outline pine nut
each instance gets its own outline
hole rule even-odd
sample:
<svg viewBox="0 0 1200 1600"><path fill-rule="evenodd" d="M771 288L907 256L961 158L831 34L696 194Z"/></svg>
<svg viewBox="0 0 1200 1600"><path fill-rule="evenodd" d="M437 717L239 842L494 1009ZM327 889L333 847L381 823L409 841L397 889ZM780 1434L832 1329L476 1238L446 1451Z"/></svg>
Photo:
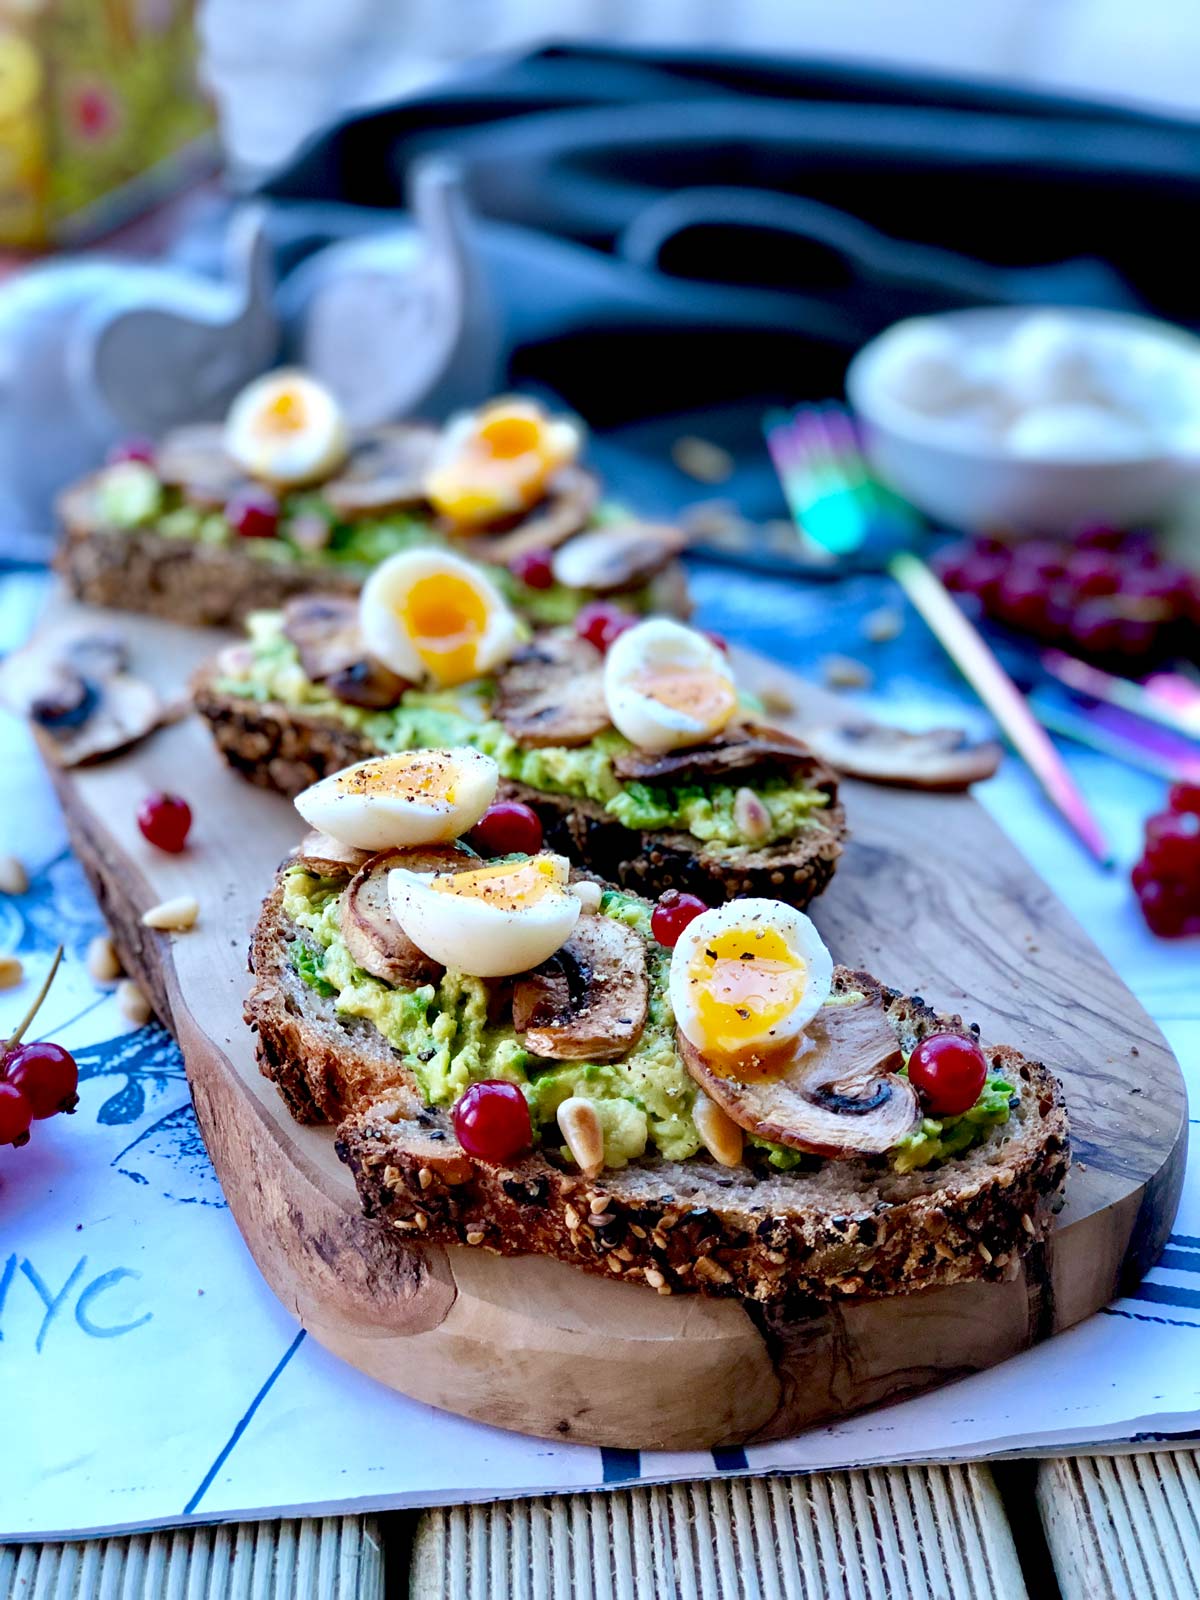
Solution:
<svg viewBox="0 0 1200 1600"><path fill-rule="evenodd" d="M163 931L186 931L192 928L197 920L199 907L195 897L182 896L154 906L141 917L142 926Z"/></svg>
<svg viewBox="0 0 1200 1600"><path fill-rule="evenodd" d="M744 1132L726 1113L703 1093L698 1091L693 1109L693 1117L705 1146L714 1159L723 1166L731 1167L741 1165L744 1143Z"/></svg>
<svg viewBox="0 0 1200 1600"><path fill-rule="evenodd" d="M562 1102L557 1113L558 1126L575 1162L587 1178L596 1176L604 1167L604 1151L603 1132L599 1117L593 1104L583 1097L571 1096Z"/></svg>
<svg viewBox="0 0 1200 1600"><path fill-rule="evenodd" d="M28 874L23 864L17 857L10 855L0 855L0 894L15 896L23 895L29 887Z"/></svg>
<svg viewBox="0 0 1200 1600"><path fill-rule="evenodd" d="M105 933L94 937L89 944L87 954L87 969L92 979L98 983L106 983L115 982L122 974L122 966L111 937Z"/></svg>
<svg viewBox="0 0 1200 1600"><path fill-rule="evenodd" d="M24 969L21 960L15 956L0 956L0 989L6 989L14 987L22 982L24 975Z"/></svg>
<svg viewBox="0 0 1200 1600"><path fill-rule="evenodd" d="M583 909L597 912L601 904L602 892L600 885L589 880L581 880L569 885L569 892L579 900Z"/></svg>
<svg viewBox="0 0 1200 1600"><path fill-rule="evenodd" d="M665 1282L665 1278L662 1272L655 1268L646 1268L644 1275L647 1284L655 1288L660 1288Z"/></svg>
<svg viewBox="0 0 1200 1600"><path fill-rule="evenodd" d="M138 1025L142 1025L149 1021L152 1014L150 1003L137 983L133 979L125 978L118 983L115 993L119 1008L128 1020Z"/></svg>

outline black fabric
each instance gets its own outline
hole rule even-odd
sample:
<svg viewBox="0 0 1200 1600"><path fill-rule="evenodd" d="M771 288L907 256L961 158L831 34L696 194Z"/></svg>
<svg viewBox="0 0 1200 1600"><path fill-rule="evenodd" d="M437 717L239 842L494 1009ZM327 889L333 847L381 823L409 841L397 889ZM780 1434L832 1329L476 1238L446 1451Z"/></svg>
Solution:
<svg viewBox="0 0 1200 1600"><path fill-rule="evenodd" d="M321 136L264 186L284 267L326 239L381 225L402 204L411 163L434 150L460 161L480 223L478 244L504 328L507 381L552 389L641 457L640 472L655 477L644 450L689 427L741 447L756 439L763 405L838 392L848 355L899 316L972 303L1075 303L1149 309L1187 324L1200 324L1200 286L1191 243L1200 233L1200 125L1047 96L873 70L700 53L558 46L479 66L403 103L349 119ZM775 507L765 468L750 496L756 511ZM689 486L659 477L660 500Z"/></svg>

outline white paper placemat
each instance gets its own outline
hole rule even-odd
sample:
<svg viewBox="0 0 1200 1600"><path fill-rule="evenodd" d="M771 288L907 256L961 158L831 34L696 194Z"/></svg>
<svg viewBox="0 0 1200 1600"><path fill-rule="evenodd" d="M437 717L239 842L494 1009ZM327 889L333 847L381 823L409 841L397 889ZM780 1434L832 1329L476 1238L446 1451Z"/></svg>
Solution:
<svg viewBox="0 0 1200 1600"><path fill-rule="evenodd" d="M0 1151L0 1539L73 1535L187 1521L421 1505L737 1470L828 1468L864 1463L988 1454L1200 1431L1200 1170L1192 1164L1170 1250L1139 1291L1077 1328L993 1370L908 1402L777 1444L712 1453L654 1454L551 1445L470 1423L400 1397L340 1363L303 1334L265 1286L241 1241L198 1136L179 1052L157 1025L132 1031L82 967L87 941L102 926L24 729L0 719L0 851L18 854L32 870L29 894L0 901L0 951L20 950L35 981L61 939L69 954L37 1030L76 1052L82 1076L79 1113L39 1125L30 1147ZM1039 799L1024 771L1013 761L980 794L1049 884L1092 932L1110 960L1162 1025L1190 1080L1200 1066L1200 950L1153 940L1142 925L1123 875L1094 870ZM1161 802L1162 785L1085 754L1071 759L1124 863L1135 855L1141 819ZM746 638L761 614L763 587L725 574L701 576L716 621ZM893 676L886 704L896 714L934 721L965 713L958 695ZM40 578L0 582L0 648L12 645L28 625ZM0 997L0 1030L23 1012L32 984Z"/></svg>

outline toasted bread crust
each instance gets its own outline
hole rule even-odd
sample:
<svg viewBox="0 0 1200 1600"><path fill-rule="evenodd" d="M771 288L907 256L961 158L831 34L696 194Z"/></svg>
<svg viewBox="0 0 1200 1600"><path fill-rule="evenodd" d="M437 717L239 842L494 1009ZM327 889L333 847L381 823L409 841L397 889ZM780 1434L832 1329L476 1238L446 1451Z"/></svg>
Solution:
<svg viewBox="0 0 1200 1600"><path fill-rule="evenodd" d="M589 1180L540 1151L498 1166L473 1159L459 1146L447 1113L424 1106L397 1053L369 1022L339 1017L333 1003L306 987L291 968L288 947L300 934L283 916L281 885L265 903L250 955L256 982L246 1004L246 1020L256 1032L259 1063L299 1118L339 1122L337 1151L352 1169L365 1212L414 1237L511 1254L546 1253L587 1270L647 1283L661 1293L697 1291L770 1304L851 1296L874 1298L965 1281L1011 1277L1025 1251L1045 1239L1069 1163L1068 1125L1060 1088L1051 1072L1007 1047L985 1047L990 1061L1020 1085L1020 1103L1009 1122L968 1153L936 1169L897 1175L882 1161L824 1162L813 1172L787 1174L723 1168L705 1158L673 1163L657 1158ZM870 975L838 969L836 982L880 994L896 1031L908 1043L938 1029L963 1027L961 1018L937 1015L921 1001L884 988Z"/></svg>
<svg viewBox="0 0 1200 1600"><path fill-rule="evenodd" d="M846 829L843 806L834 798L815 823L792 841L748 852L732 860L707 851L701 841L686 833L643 833L625 827L596 802L548 793L503 779L498 797L527 803L542 821L546 845L609 881L654 898L668 888L685 889L714 905L740 894L764 895L804 906L828 885L841 852ZM252 783L292 796L324 776L380 752L363 734L336 721L274 702L261 702L222 693L215 685L213 669L203 668L193 682L194 700L225 760ZM825 765L813 757L810 781L835 795L837 779Z"/></svg>

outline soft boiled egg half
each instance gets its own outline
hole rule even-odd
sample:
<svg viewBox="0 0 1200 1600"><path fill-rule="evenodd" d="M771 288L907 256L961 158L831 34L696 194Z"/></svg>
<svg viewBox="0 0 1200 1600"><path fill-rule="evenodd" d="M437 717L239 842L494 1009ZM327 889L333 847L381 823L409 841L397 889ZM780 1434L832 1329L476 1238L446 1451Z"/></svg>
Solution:
<svg viewBox="0 0 1200 1600"><path fill-rule="evenodd" d="M700 743L722 730L737 711L738 699L733 674L723 653L699 632L669 619L655 618L633 626L616 638L605 660L604 683L609 716L620 733L642 749L661 752Z"/></svg>
<svg viewBox="0 0 1200 1600"><path fill-rule="evenodd" d="M374 758L328 776L301 792L294 802L304 821L347 846L370 851L457 839L475 826L494 799L500 773L493 758L468 748L417 750Z"/></svg>
<svg viewBox="0 0 1200 1600"><path fill-rule="evenodd" d="M253 477L284 489L316 483L335 474L348 457L350 442L346 422L336 398L323 384L300 370L286 369L265 375L248 385L235 399L228 414L225 429L225 448L234 461Z"/></svg>
<svg viewBox="0 0 1200 1600"><path fill-rule="evenodd" d="M566 418L553 418L535 401L513 398L495 401L474 412L452 418L446 427L425 484L426 493L436 511L462 528L485 526L527 510L543 496L551 474L577 458L583 438L580 426Z"/></svg>
<svg viewBox="0 0 1200 1600"><path fill-rule="evenodd" d="M419 874L403 868L392 869L387 880L392 917L419 950L446 967L479 977L500 977L527 971L543 963L568 940L581 912L581 901L568 890L568 860L552 853L540 853L518 862L500 862L456 873Z"/></svg>
<svg viewBox="0 0 1200 1600"><path fill-rule="evenodd" d="M689 923L673 948L668 991L679 1029L718 1071L724 1062L733 1076L752 1075L757 1063L793 1046L830 993L833 961L810 918L791 906L764 898L743 898L703 913Z"/></svg>
<svg viewBox="0 0 1200 1600"><path fill-rule="evenodd" d="M492 580L478 568L456 555L434 551L411 551L397 554L380 563L365 583L360 600L360 627L368 650L401 677L445 687L465 682L489 671L506 661L522 638L519 624Z"/></svg>

